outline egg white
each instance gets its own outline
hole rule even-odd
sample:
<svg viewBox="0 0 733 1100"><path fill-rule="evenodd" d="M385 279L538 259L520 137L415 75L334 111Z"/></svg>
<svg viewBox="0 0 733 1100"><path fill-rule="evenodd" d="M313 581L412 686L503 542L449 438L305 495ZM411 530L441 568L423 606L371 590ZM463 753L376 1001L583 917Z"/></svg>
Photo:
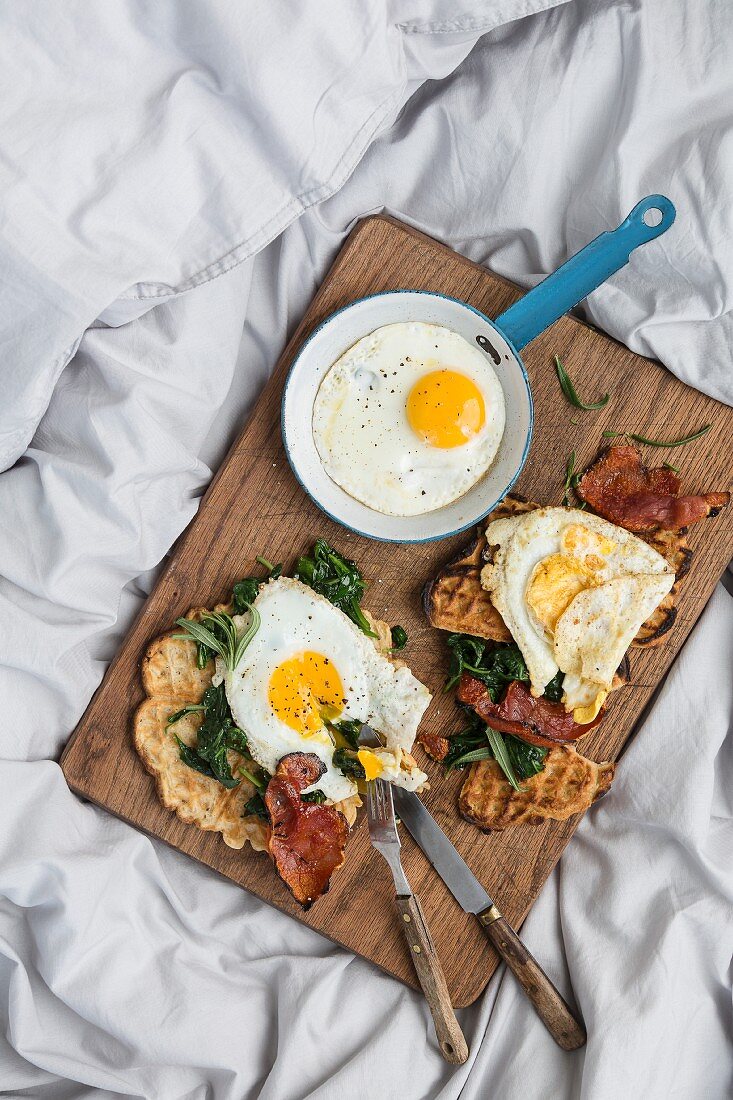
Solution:
<svg viewBox="0 0 733 1100"><path fill-rule="evenodd" d="M387 753L399 762L402 750L410 750L423 714L431 698L428 689L406 668L397 669L376 650L373 643L352 621L325 598L297 580L282 577L265 585L254 603L261 617L260 627L236 668L230 671L218 662L217 671L223 676L226 694L235 722L247 735L249 750L254 760L269 773L274 773L281 758L295 751L316 754L326 769L313 786L335 803L356 793L356 784L333 765L334 743L325 725L310 736L290 727L275 714L268 699L271 675L281 663L307 650L326 656L337 671L343 687L344 710L337 720L357 720L368 723L383 736ZM414 784L420 787L427 777L418 771Z"/></svg>
<svg viewBox="0 0 733 1100"><path fill-rule="evenodd" d="M330 478L354 498L384 514L402 516L424 514L457 499L479 480L490 466L499 447L505 426L504 392L494 370L483 353L458 334L446 328L420 321L383 326L357 342L334 363L320 385L313 411L313 436L322 463ZM483 428L464 445L445 448L432 446L412 431L407 414L407 398L418 379L440 369L451 369L473 380L483 396L486 418Z"/></svg>
<svg viewBox="0 0 733 1100"><path fill-rule="evenodd" d="M673 569L658 552L633 534L601 518L574 508L542 508L519 516L498 520L487 526L486 536L494 557L482 570L481 580L523 655L528 669L532 694L539 697L559 670L565 673L563 700L568 711L601 704L626 649L644 621L672 587L675 578ZM572 526L590 532L586 541L581 535L572 555L582 560L586 551L594 553L595 585L580 592L570 602L550 633L534 614L526 598L536 568L554 554L568 554L563 535ZM599 549L599 538L609 543Z"/></svg>

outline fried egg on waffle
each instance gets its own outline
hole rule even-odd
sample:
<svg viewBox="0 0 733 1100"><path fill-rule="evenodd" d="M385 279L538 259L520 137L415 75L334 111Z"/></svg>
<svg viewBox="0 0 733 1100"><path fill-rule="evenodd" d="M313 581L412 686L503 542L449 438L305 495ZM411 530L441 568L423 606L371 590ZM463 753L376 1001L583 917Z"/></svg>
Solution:
<svg viewBox="0 0 733 1100"><path fill-rule="evenodd" d="M575 508L541 508L526 514L496 520L487 526L486 537L494 558L482 569L481 582L523 654L529 672L532 695L540 696L559 670L565 673L563 702L579 724L592 722L606 699L614 674L638 629L672 588L676 575L665 559L647 543L622 528Z"/></svg>
<svg viewBox="0 0 733 1100"><path fill-rule="evenodd" d="M373 642L347 616L319 594L297 580L282 577L265 585L254 603L261 619L258 631L234 670L227 670L219 660L216 674L223 679L234 722L246 733L250 755L265 770L274 775L279 761L288 754L301 752L317 755L325 770L313 787L335 803L356 793L356 783L335 765L333 759L338 740L333 727L345 720L368 722L385 740L383 751L360 750L359 759L369 779L381 777L412 790L420 789L428 779L409 757L419 723L431 697L426 687L405 667L397 667L378 651Z"/></svg>

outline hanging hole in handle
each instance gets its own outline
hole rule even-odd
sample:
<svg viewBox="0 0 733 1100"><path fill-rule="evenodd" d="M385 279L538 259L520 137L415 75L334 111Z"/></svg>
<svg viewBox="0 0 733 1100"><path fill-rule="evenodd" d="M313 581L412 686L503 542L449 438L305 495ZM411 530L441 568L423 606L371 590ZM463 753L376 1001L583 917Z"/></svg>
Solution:
<svg viewBox="0 0 733 1100"><path fill-rule="evenodd" d="M663 219L663 212L656 207L650 207L643 215L643 221L648 227L653 228L659 225Z"/></svg>

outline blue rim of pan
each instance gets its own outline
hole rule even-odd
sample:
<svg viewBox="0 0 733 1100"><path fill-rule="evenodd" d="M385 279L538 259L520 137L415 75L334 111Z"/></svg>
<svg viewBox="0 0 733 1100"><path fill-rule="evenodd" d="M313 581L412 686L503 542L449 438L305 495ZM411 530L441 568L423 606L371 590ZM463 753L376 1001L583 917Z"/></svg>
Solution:
<svg viewBox="0 0 733 1100"><path fill-rule="evenodd" d="M333 522L359 536L383 543L418 545L448 539L469 529L481 521L503 501L518 479L525 465L532 439L534 424L534 408L531 388L527 372L521 357L509 339L484 313L463 300L438 292L402 288L388 291L376 292L348 303L332 313L319 324L301 345L291 364L283 388L281 403L281 435L289 465L298 483L311 501ZM517 471L503 491L481 514L474 517L468 522L448 532L419 538L386 538L354 527L328 510L310 489L301 477L291 454L285 427L285 404L292 375L302 355L308 346L326 326L343 313L369 300L401 294L415 294L442 299L467 309L499 335L508 345L521 372L527 395L529 410L529 423L524 447ZM369 509L379 515L374 509Z"/></svg>

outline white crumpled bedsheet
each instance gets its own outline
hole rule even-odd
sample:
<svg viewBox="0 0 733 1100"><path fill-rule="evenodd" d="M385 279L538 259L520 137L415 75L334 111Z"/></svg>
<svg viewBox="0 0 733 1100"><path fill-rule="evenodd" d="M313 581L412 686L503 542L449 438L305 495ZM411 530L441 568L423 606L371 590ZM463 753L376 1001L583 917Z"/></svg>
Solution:
<svg viewBox="0 0 733 1100"><path fill-rule="evenodd" d="M510 977L497 973L483 999L460 1015L473 1051L468 1065L454 1071L441 1062L423 998L224 880L71 795L55 762L155 576L355 219L384 208L528 287L604 228L614 227L643 194L662 190L678 205L677 225L587 301L591 321L706 392L733 404L731 308L732 9L720 0L692 7L679 0L577 1L556 7L540 0L312 3L56 4L34 1L0 7L0 260L2 320L0 474L0 1093L53 1100L94 1097L297 1100L307 1097L472 1098L721 1098L730 1094L733 852L733 602L720 585L619 769L612 794L589 812L523 928L523 937L567 995L574 995L589 1028L588 1048L569 1056L556 1049Z"/></svg>

